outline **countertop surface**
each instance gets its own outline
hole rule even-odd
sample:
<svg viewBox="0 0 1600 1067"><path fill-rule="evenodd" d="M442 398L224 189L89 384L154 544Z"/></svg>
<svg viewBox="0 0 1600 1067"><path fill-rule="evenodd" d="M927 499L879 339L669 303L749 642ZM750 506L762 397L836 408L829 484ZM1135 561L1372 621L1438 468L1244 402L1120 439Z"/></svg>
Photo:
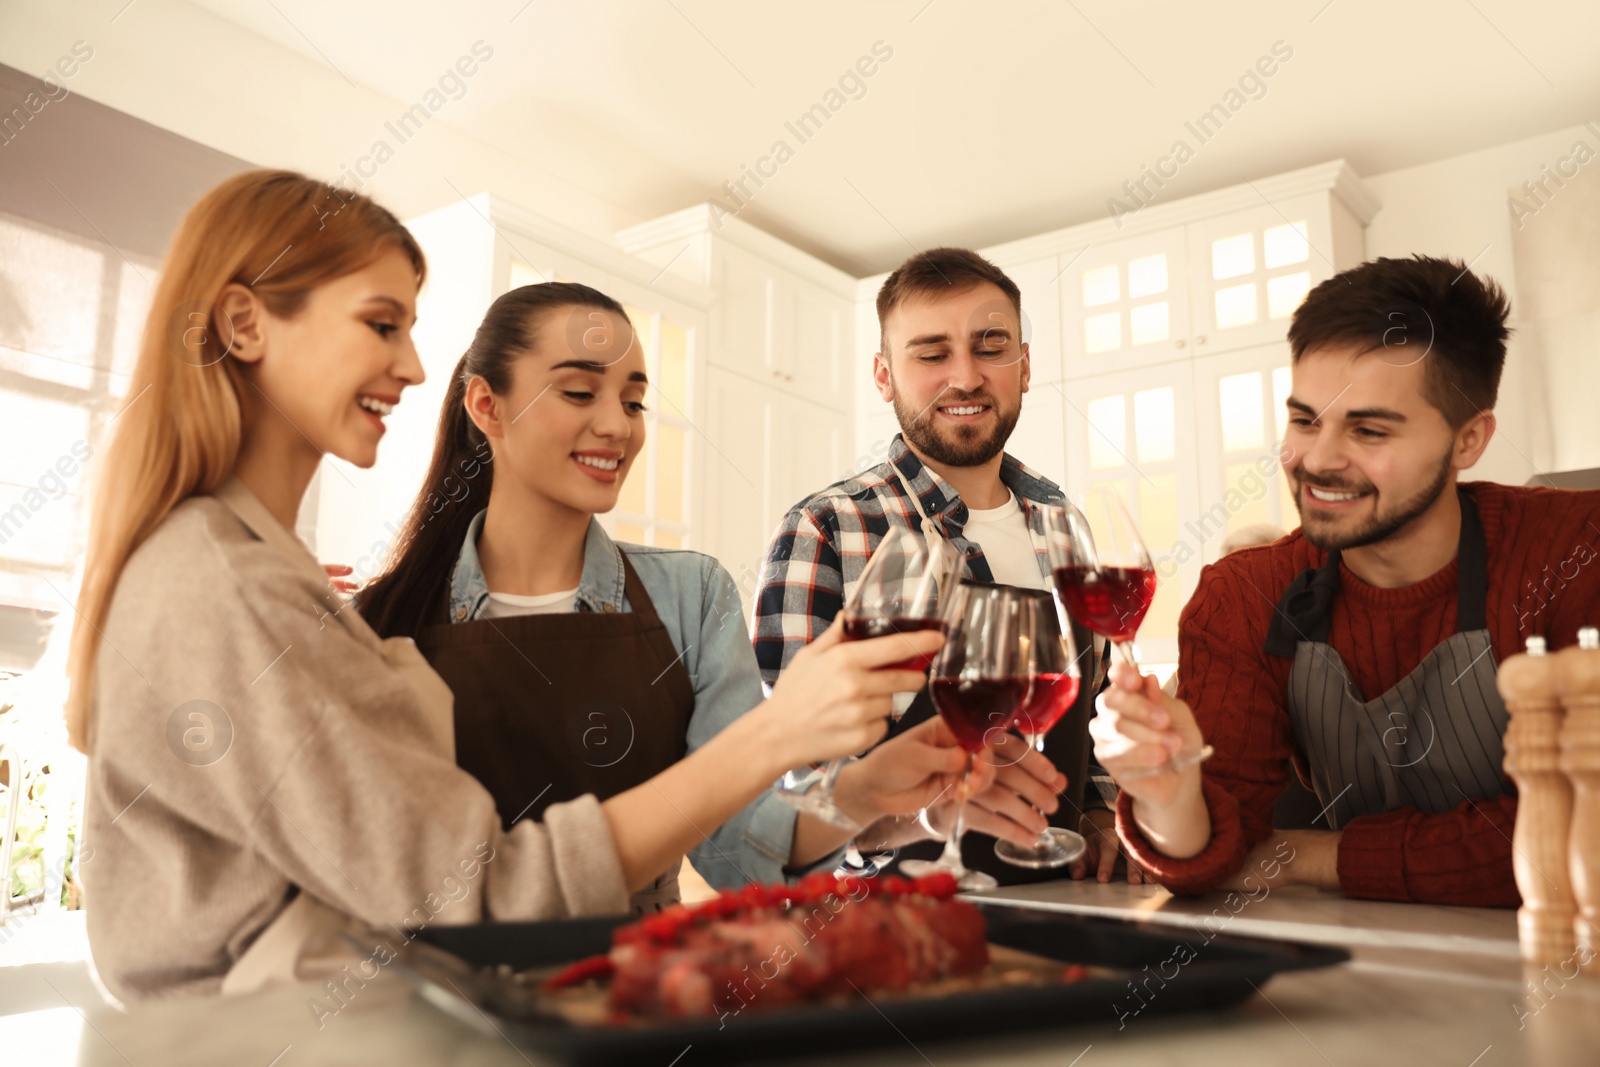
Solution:
<svg viewBox="0 0 1600 1067"><path fill-rule="evenodd" d="M918 1042L915 1032L869 1051L827 1048L827 1033L818 1033L816 1054L784 1063L1097 1067L1101 1065L1360 1065L1402 1063L1419 1067L1496 1067L1500 1065L1593 1065L1600 1062L1600 979L1564 979L1554 971L1526 967L1517 956L1515 914L1509 911L1361 902L1317 891L1287 890L1178 900L1157 887L1062 881L977 894L993 902L1136 920L1173 928L1175 937L1215 933L1339 944L1353 952L1350 964L1277 976L1241 1005L1220 1012L1120 1018L1109 1004L1104 1022L959 1042ZM23 981L29 1009L0 1015L0 1044L6 1064L64 1064L169 1067L191 1064L285 1067L342 1064L475 1065L541 1064L538 1054L518 1049L485 1016L464 1024L421 1001L402 977L385 974L362 990L336 1016L311 1010L315 986L283 987L247 997L163 1002L120 1012L100 1003L47 964L15 970L8 989ZM648 1067L694 1067L696 1050L690 1046L674 1061Z"/></svg>

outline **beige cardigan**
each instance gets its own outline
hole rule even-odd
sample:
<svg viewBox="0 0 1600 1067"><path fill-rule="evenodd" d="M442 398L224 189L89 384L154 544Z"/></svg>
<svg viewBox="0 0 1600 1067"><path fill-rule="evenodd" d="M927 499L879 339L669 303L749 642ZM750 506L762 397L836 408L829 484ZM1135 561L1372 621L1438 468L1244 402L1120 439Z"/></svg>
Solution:
<svg viewBox="0 0 1600 1067"><path fill-rule="evenodd" d="M216 492L182 502L128 560L110 606L96 666L85 837L95 856L85 867L88 933L96 970L107 991L125 1001L173 993L244 990L278 980L319 977L351 960L336 934L354 924L380 928L394 947L427 924L623 913L629 900L607 820L593 795L549 807L541 824L525 819L503 833L491 794L455 764L449 690L406 637L382 641L351 607L343 607L313 557L235 477Z"/></svg>

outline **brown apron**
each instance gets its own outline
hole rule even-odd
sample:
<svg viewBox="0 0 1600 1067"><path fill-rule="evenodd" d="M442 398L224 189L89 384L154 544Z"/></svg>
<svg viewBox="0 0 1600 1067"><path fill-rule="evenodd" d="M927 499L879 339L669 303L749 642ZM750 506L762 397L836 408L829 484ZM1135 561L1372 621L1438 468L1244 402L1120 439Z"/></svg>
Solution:
<svg viewBox="0 0 1600 1067"><path fill-rule="evenodd" d="M448 602L417 638L418 648L454 692L456 762L480 781L494 797L505 829L522 818L539 819L547 806L592 793L602 801L642 783L684 758L695 699L689 675L637 574L623 553L626 598L633 611L615 611L609 602L602 611L489 618L459 623L446 621ZM634 895L635 912L654 910L677 901L677 863L652 886Z"/></svg>

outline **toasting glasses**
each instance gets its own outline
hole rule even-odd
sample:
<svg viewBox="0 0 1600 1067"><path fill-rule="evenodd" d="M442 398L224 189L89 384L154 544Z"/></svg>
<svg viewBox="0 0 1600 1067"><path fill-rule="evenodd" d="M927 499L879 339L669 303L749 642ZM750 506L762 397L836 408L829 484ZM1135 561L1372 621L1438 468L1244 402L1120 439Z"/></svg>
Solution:
<svg viewBox="0 0 1600 1067"><path fill-rule="evenodd" d="M857 640L945 628L941 615L943 589L952 581L957 560L942 540L928 547L919 535L903 527L892 527L874 550L844 608L844 640ZM836 805L834 793L838 774L849 759L841 758L828 762L821 783L807 790L808 774L787 776L777 792L788 804L832 824L854 831L862 828ZM924 671L928 668L932 655L913 655L889 669Z"/></svg>
<svg viewBox="0 0 1600 1067"><path fill-rule="evenodd" d="M1013 587L961 581L946 610L947 640L933 660L930 687L933 705L967 754L967 765L957 789L955 822L938 861L903 860L899 867L912 878L939 870L951 872L963 890L993 888L998 882L986 873L966 869L961 860L961 843L973 756L985 749L985 742L995 731L1004 732L1014 721L1031 691L1030 658L1025 633L1029 597L1026 591Z"/></svg>
<svg viewBox="0 0 1600 1067"><path fill-rule="evenodd" d="M1028 596L1023 626L1032 680L1031 690L1012 723L1031 746L1042 753L1045 735L1074 705L1080 690L1080 666L1071 628L1052 594L1034 592ZM1083 837L1072 830L1047 826L1033 845L1024 847L1002 840L995 843L995 854L1006 863L1035 869L1054 868L1072 863L1083 855L1087 846Z"/></svg>
<svg viewBox="0 0 1600 1067"><path fill-rule="evenodd" d="M1098 540L1082 512L1070 506L1046 508L1045 524L1057 596L1070 615L1112 642L1113 657L1137 668L1132 642L1153 600L1157 585L1154 567L1145 544L1118 493L1102 490L1093 498L1104 517ZM1210 744L1169 754L1167 761L1142 771L1121 774L1124 779L1138 778L1178 770L1209 758L1214 750Z"/></svg>

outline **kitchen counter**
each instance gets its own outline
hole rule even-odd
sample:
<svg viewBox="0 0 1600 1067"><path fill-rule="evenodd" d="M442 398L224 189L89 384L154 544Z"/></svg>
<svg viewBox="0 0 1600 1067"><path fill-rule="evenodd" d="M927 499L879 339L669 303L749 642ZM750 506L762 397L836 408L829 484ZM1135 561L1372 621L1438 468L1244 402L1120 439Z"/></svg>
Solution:
<svg viewBox="0 0 1600 1067"><path fill-rule="evenodd" d="M1340 944L1354 953L1349 965L1273 978L1257 995L1234 1009L1208 1014L1117 1018L1109 1004L1104 1022L968 1042L918 1043L916 1033L871 1051L834 1050L803 1057L792 1063L1079 1067L1120 1064L1167 1065L1408 1064L1417 1067L1559 1066L1600 1063L1600 981L1525 972L1516 950L1514 912L1365 902L1316 891L1277 890L1254 899L1223 894L1182 901L1155 887L1056 882L977 893L989 901L1092 915L1130 917L1202 938L1209 932ZM7 1063L176 1067L187 1064L295 1067L326 1064L515 1065L540 1063L539 1057L513 1048L486 1018L469 1027L421 1002L400 977L381 975L337 1014L318 1018L309 1005L318 988L298 985L239 998L157 1003L121 1013L87 999L41 970L35 1010L0 1017L0 1044ZM691 1047L676 1061L647 1067L695 1067ZM1526 982L1543 978L1543 988L1534 994Z"/></svg>

